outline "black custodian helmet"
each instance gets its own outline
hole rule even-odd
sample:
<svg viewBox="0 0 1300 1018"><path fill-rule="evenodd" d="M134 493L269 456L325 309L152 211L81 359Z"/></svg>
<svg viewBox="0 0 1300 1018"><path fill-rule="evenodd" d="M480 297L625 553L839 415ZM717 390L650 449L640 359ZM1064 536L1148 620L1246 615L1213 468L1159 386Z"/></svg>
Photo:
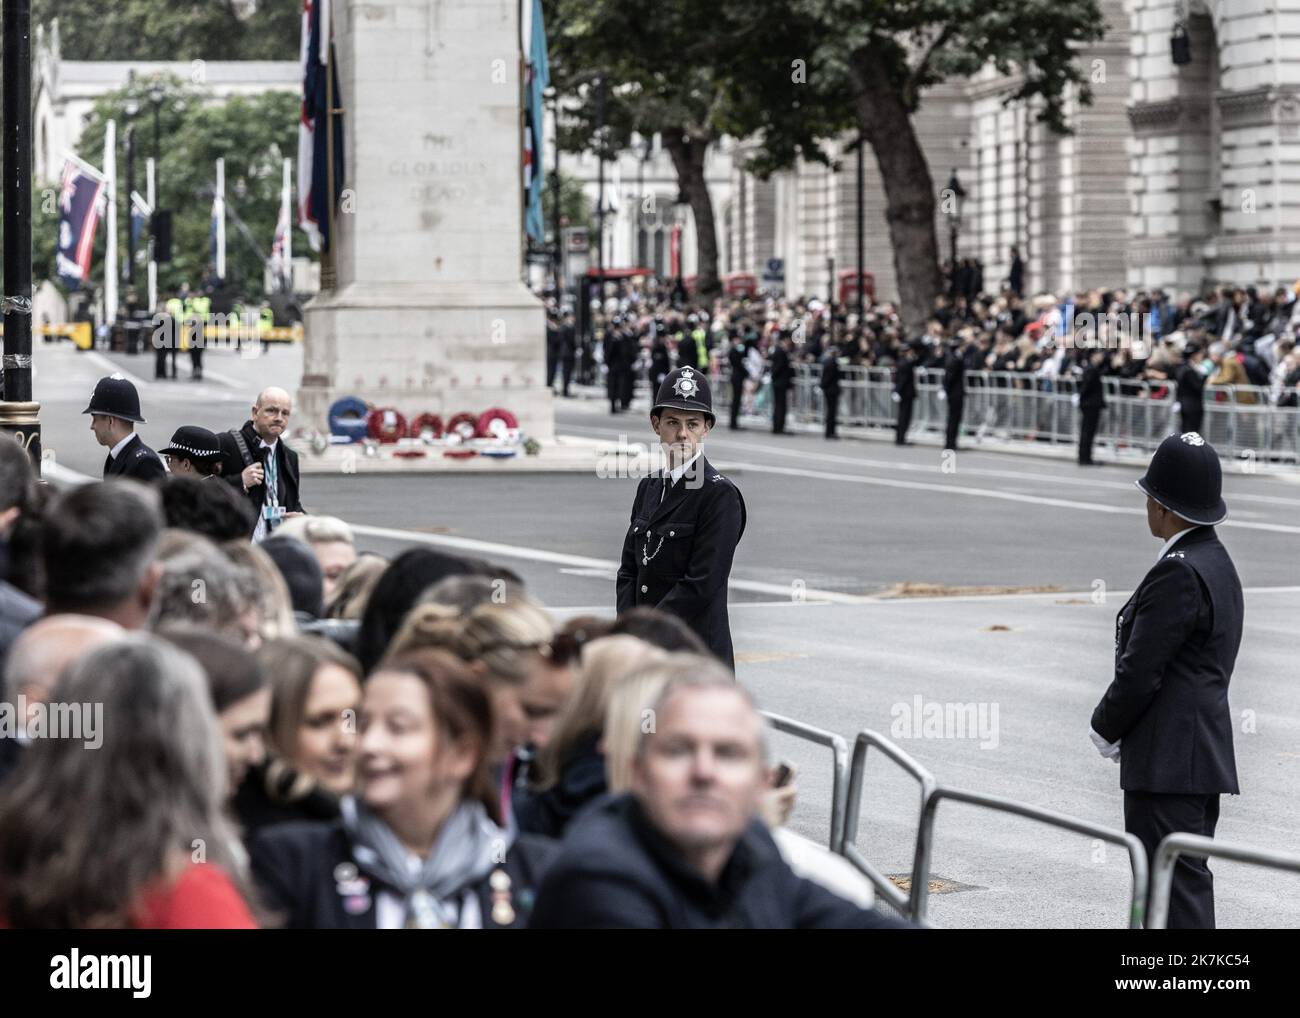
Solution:
<svg viewBox="0 0 1300 1018"><path fill-rule="evenodd" d="M656 401L651 410L651 416L657 416L664 407L703 413L712 425L716 419L712 409L711 396L706 377L700 370L689 366L676 368L666 376L659 389Z"/></svg>
<svg viewBox="0 0 1300 1018"><path fill-rule="evenodd" d="M1222 496L1222 469L1218 454L1197 432L1187 432L1166 437L1154 454L1145 476L1135 482L1139 488L1162 506L1188 522L1200 525L1217 525L1226 519L1228 511Z"/></svg>
<svg viewBox="0 0 1300 1018"><path fill-rule="evenodd" d="M136 423L146 423L141 414L139 395L134 385L121 374L114 374L100 379L94 389L89 405L82 413L109 416Z"/></svg>

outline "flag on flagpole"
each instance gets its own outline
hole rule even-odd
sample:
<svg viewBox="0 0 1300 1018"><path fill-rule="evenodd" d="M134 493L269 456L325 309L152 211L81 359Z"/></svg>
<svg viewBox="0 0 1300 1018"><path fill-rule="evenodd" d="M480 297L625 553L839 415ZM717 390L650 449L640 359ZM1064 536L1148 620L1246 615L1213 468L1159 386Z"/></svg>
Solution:
<svg viewBox="0 0 1300 1018"><path fill-rule="evenodd" d="M137 191L132 191L130 195L130 230L133 247L138 251L140 237L145 223L152 214L152 209L146 200Z"/></svg>
<svg viewBox="0 0 1300 1018"><path fill-rule="evenodd" d="M283 168L281 204L273 241L271 261L280 289L290 289L292 281L291 189L289 160L285 159Z"/></svg>
<svg viewBox="0 0 1300 1018"><path fill-rule="evenodd" d="M70 290L76 290L87 280L105 180L104 176L88 164L69 155L65 162L61 184L59 203L60 213L56 269L61 282Z"/></svg>
<svg viewBox="0 0 1300 1018"><path fill-rule="evenodd" d="M343 134L341 114L333 114L334 196L328 196L328 98L326 70L330 70L334 108L341 108L337 69L333 58L332 31L329 0L304 0L300 52L303 80L303 97L300 116L298 152L298 220L313 250L330 250L329 213L332 201L336 202L343 187Z"/></svg>
<svg viewBox="0 0 1300 1018"><path fill-rule="evenodd" d="M542 205L542 199L545 177L543 158L544 93L549 84L549 66L541 0L533 0L527 59L528 85L526 95L524 157L525 225L528 234L538 246L545 243L545 226Z"/></svg>

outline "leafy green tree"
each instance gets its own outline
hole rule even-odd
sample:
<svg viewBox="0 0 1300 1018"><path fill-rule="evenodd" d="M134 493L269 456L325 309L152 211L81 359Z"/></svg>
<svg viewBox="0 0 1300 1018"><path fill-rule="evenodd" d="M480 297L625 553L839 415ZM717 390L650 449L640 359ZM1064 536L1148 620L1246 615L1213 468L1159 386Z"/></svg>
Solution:
<svg viewBox="0 0 1300 1018"><path fill-rule="evenodd" d="M564 150L604 152L608 159L631 143L634 132L647 137L658 133L672 160L681 192L690 204L696 226L698 289L703 296L718 292L718 245L714 210L705 179L705 160L710 147L722 137L725 93L717 73L718 43L750 19L738 0L717 4L688 0L661 0L653 5L614 0L552 0L545 6L552 82L559 92L562 111L559 139Z"/></svg>
<svg viewBox="0 0 1300 1018"><path fill-rule="evenodd" d="M586 196L582 181L561 171L560 176L560 212L562 219L568 221L563 226L592 228L592 208ZM547 230L551 231L554 221L555 196L554 171L547 173L547 185L542 195L544 219Z"/></svg>
<svg viewBox="0 0 1300 1018"><path fill-rule="evenodd" d="M912 122L926 89L942 81L970 78L989 66L1019 82L1005 101L1034 100L1038 119L1056 132L1068 132L1064 107L1071 94L1085 105L1091 101L1089 81L1077 59L1078 47L1103 38L1105 22L1096 0L908 0L744 0L753 28L717 69L727 86L724 128L737 136L756 135L760 151L753 167L762 174L791 163L797 156L825 159L818 141L856 128L873 151L882 178L903 319L910 329L920 330L942 285L935 231L936 188ZM724 6L741 0L721 0Z"/></svg>
<svg viewBox="0 0 1300 1018"><path fill-rule="evenodd" d="M207 59L240 60L292 60L298 57L302 0L259 0L250 12L229 0L32 0L32 25L48 25L57 17L63 58L71 60L178 60Z"/></svg>
<svg viewBox="0 0 1300 1018"><path fill-rule="evenodd" d="M202 89L173 78L162 80L164 98L158 109L162 149L158 161L158 205L173 210L173 261L159 265L159 291L162 295L186 283L195 289L214 272L209 245L216 158L225 158L227 286L248 300L262 297L264 259L269 256L280 207L283 158L296 158L299 100L296 94L280 92L215 101ZM117 124L119 258L125 259L129 211L125 168L125 136L128 100L136 101L136 187L144 194L145 159L153 153L153 110L148 95L149 81L137 80L132 86L106 94L97 101L78 144L78 156L102 169L106 122L112 118ZM33 221L33 244L39 251L57 231L57 209L53 216L43 215ZM106 232L101 220L92 260L98 277L102 272ZM247 226L252 241L236 226L236 215ZM305 240L295 237L295 250L307 251ZM137 288L143 291L143 270L137 267Z"/></svg>

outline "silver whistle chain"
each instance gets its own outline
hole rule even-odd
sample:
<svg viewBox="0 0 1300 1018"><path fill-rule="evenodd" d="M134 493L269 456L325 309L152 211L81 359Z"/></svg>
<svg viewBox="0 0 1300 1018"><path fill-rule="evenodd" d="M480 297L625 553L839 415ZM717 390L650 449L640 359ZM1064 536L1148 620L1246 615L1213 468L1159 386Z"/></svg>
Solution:
<svg viewBox="0 0 1300 1018"><path fill-rule="evenodd" d="M648 565L651 560L658 554L664 541L662 533L652 554L649 550L649 534L645 540L645 544L642 556L643 565Z"/></svg>

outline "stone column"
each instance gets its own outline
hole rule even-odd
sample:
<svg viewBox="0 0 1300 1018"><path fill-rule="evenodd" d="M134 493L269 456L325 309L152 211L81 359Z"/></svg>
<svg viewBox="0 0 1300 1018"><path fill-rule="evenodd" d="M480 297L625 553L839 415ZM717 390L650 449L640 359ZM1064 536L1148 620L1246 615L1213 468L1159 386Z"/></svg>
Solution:
<svg viewBox="0 0 1300 1018"><path fill-rule="evenodd" d="M517 0L334 0L336 50L345 127L346 192L335 222L337 286L314 299L305 310L304 372L297 415L305 424L325 430L330 402L349 394L396 409L410 419L424 411L449 416L498 406L514 412L524 433L543 441L554 438L552 396L545 384L545 333L542 306L521 281L521 63Z"/></svg>

